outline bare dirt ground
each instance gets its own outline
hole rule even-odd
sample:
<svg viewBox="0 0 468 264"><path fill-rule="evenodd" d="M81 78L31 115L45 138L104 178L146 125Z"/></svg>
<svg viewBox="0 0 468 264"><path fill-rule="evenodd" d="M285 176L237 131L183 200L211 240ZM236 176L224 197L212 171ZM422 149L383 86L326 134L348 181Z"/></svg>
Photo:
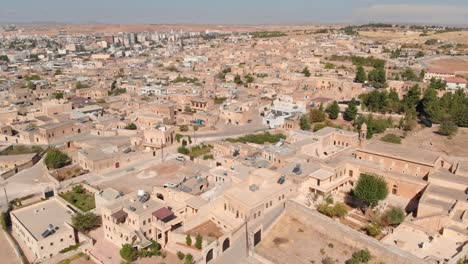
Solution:
<svg viewBox="0 0 468 264"><path fill-rule="evenodd" d="M388 41L406 43L418 44L422 44L429 39L437 39L446 42L452 41L457 43L464 44L468 44L468 31L452 32L443 33L437 34L430 34L427 36L420 36L421 32L411 31L398 31L394 32L388 30L382 31L359 31L360 36L369 38L377 40L383 42Z"/></svg>
<svg viewBox="0 0 468 264"><path fill-rule="evenodd" d="M0 230L0 246L1 244L0 251L0 259L3 261L0 261L1 263L10 264L19 264L20 262L18 257L15 253L14 250L8 242L6 236L5 232L2 230Z"/></svg>
<svg viewBox="0 0 468 264"><path fill-rule="evenodd" d="M435 133L438 129L438 126L435 126L431 128L426 128L414 133L409 133L407 137L402 140L402 144L409 146L418 147L430 150L437 151L445 153L449 155L461 157L468 157L468 128L459 128L457 134L450 139L450 138L439 135Z"/></svg>
<svg viewBox="0 0 468 264"><path fill-rule="evenodd" d="M428 67L447 70L452 71L457 73L461 73L463 72L468 73L468 57L449 57L451 58L447 58L433 59L432 60L425 62L430 66Z"/></svg>
<svg viewBox="0 0 468 264"><path fill-rule="evenodd" d="M306 223L303 223L292 216L285 214L267 235L258 247L256 252L275 263L304 264L319 263L328 256L333 258L338 263L343 263L350 258L352 254L356 249L339 241L331 239L327 236L321 233L316 232L314 228Z"/></svg>
<svg viewBox="0 0 468 264"><path fill-rule="evenodd" d="M213 221L209 220L190 230L186 233L195 236L198 234L204 237L211 237L215 239L217 239L224 235L222 231Z"/></svg>

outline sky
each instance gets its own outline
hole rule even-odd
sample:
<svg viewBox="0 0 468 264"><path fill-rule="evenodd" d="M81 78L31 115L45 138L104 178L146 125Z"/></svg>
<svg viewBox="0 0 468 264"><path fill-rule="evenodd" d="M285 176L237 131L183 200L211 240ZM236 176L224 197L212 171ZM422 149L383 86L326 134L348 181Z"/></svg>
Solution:
<svg viewBox="0 0 468 264"><path fill-rule="evenodd" d="M468 0L316 0L130 0L0 0L0 23L58 22L63 23L97 23L136 24L144 23L165 24L297 24L364 23L375 22L441 24L468 25Z"/></svg>

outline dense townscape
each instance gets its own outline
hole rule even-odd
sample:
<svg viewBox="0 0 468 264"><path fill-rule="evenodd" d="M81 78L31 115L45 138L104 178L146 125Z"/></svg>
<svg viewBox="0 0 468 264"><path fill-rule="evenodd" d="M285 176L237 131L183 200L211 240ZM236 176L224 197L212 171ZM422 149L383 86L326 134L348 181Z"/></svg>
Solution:
<svg viewBox="0 0 468 264"><path fill-rule="evenodd" d="M212 26L151 28L128 30L124 27L111 27L92 33L55 25L42 32L47 26L3 26L0 32L0 191L2 263L271 263L468 263L468 31L463 28L422 25L366 24L358 26L260 26L218 27Z"/></svg>

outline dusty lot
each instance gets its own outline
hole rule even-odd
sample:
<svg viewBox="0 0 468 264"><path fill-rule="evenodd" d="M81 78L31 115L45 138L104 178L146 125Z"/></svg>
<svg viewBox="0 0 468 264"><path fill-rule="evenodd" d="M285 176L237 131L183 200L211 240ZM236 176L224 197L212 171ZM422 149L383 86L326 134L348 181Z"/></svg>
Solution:
<svg viewBox="0 0 468 264"><path fill-rule="evenodd" d="M426 128L414 133L409 133L407 137L402 140L402 144L409 146L418 147L426 149L435 151L439 151L451 155L461 157L468 157L468 128L460 128L455 136L450 139L447 137L442 136L435 133L439 128L435 126L431 128Z"/></svg>
<svg viewBox="0 0 468 264"><path fill-rule="evenodd" d="M16 264L20 263L18 256L15 254L14 250L10 245L7 240L5 232L2 230L0 230L0 246L1 244L0 251L0 255L1 263L10 264Z"/></svg>
<svg viewBox="0 0 468 264"><path fill-rule="evenodd" d="M320 264L322 260L328 256L332 257L339 263L343 263L350 258L352 254L356 249L337 240L331 239L327 236L321 233L316 232L314 228L292 216L287 214L283 216L257 248L257 252L264 257L276 263L305 264L309 264L313 261Z"/></svg>
<svg viewBox="0 0 468 264"><path fill-rule="evenodd" d="M443 57L445 58L438 59L434 59L427 62L427 64L431 67L439 69L443 69L451 71L458 73L468 72L468 57L449 57L451 58Z"/></svg>
<svg viewBox="0 0 468 264"><path fill-rule="evenodd" d="M215 239L217 239L224 235L222 231L213 221L209 220L190 230L186 232L193 236L197 236L195 235L199 234L204 237L209 237Z"/></svg>
<svg viewBox="0 0 468 264"><path fill-rule="evenodd" d="M453 41L462 44L468 44L468 31L455 32L451 32L436 34L431 34L427 36L420 36L421 32L413 31L402 31L394 32L390 30L384 31L359 31L360 36L371 38L380 41L388 41L406 43L422 44L429 39L437 39L446 42Z"/></svg>
<svg viewBox="0 0 468 264"><path fill-rule="evenodd" d="M285 212L268 233L264 234L261 242L256 249L257 253L275 263L301 264L322 263L324 259L331 260L335 263L343 263L351 257L354 252L364 249L368 249L371 254L370 264L377 263L402 263L411 264L424 262L407 252L402 251L395 247L382 244L376 240L349 228L331 219L294 202L288 204Z"/></svg>

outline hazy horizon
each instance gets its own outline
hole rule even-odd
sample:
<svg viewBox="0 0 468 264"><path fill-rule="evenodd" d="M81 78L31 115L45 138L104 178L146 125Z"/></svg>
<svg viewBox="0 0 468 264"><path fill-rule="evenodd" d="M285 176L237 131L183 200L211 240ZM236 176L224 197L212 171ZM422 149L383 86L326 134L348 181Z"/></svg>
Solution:
<svg viewBox="0 0 468 264"><path fill-rule="evenodd" d="M20 24L37 23L76 24L96 23L103 24L188 24L263 25L274 24L278 25L331 24L360 24L372 22L415 24L468 25L468 0L448 0L444 1L422 0L331 0L326 1L310 0L291 0L287 1L271 0L258 0L254 1L240 0L228 2L209 0L194 0L158 1L150 2L143 0L137 0L130 2L122 0L102 0L98 1L82 0L78 3L64 0L24 0L3 2L0 11L0 23L16 23Z"/></svg>

